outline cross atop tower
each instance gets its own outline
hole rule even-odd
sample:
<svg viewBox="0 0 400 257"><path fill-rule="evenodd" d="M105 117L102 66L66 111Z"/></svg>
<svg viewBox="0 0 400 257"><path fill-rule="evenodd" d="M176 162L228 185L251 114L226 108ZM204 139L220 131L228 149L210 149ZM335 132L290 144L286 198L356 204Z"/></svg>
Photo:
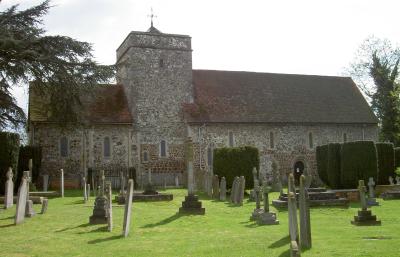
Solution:
<svg viewBox="0 0 400 257"><path fill-rule="evenodd" d="M156 17L158 16L154 15L153 10L153 8L151 8L151 12L150 15L147 16L151 18L151 27L153 27L153 18L158 18Z"/></svg>

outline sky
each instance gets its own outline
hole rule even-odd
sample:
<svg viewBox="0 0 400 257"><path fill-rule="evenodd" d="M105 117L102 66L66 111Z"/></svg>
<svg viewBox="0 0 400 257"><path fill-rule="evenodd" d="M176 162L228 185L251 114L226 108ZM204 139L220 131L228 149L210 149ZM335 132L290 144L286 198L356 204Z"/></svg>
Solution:
<svg viewBox="0 0 400 257"><path fill-rule="evenodd" d="M69 36L75 39L92 43L96 60L102 64L115 64L116 50L130 31L146 31L150 26L151 7L156 17L153 25L164 33L191 35L192 39L193 59L193 69L210 69L322 75L344 75L346 69L355 57L356 50L367 37L372 36L389 39L396 46L400 41L398 11L400 7L400 1L395 0L246 0L119 0L52 0L52 7L44 20L44 26L48 34ZM0 5L0 12L13 4L20 4L20 8L26 8L41 2L36 0L1 0ZM27 110L27 90L19 87L13 91L20 105Z"/></svg>

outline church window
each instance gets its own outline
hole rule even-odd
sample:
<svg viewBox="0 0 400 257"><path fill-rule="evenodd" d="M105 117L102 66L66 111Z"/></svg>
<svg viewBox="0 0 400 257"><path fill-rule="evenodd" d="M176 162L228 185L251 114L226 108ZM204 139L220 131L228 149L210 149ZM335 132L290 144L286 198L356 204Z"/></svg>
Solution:
<svg viewBox="0 0 400 257"><path fill-rule="evenodd" d="M166 142L165 140L161 140L160 145L160 156L162 157L166 157L167 154L165 153L167 152L166 149Z"/></svg>
<svg viewBox="0 0 400 257"><path fill-rule="evenodd" d="M234 137L233 132L229 132L229 147L233 147L234 145Z"/></svg>
<svg viewBox="0 0 400 257"><path fill-rule="evenodd" d="M60 153L61 157L67 157L68 155L68 141L67 137L63 136L65 137L61 137L60 142Z"/></svg>
<svg viewBox="0 0 400 257"><path fill-rule="evenodd" d="M271 131L269 134L269 141L270 149L274 149L275 148L275 144L274 139L275 141L274 136L274 132Z"/></svg>
<svg viewBox="0 0 400 257"><path fill-rule="evenodd" d="M143 153L143 163L147 163L148 161L148 153L149 152L145 151Z"/></svg>
<svg viewBox="0 0 400 257"><path fill-rule="evenodd" d="M161 58L159 61L159 67L162 68L164 67L164 60Z"/></svg>
<svg viewBox="0 0 400 257"><path fill-rule="evenodd" d="M207 163L210 168L213 164L213 149L210 145L207 150Z"/></svg>
<svg viewBox="0 0 400 257"><path fill-rule="evenodd" d="M104 139L103 146L103 155L105 158L109 158L111 155L111 150L110 139L109 137L105 137Z"/></svg>
<svg viewBox="0 0 400 257"><path fill-rule="evenodd" d="M309 132L309 136L308 134L309 138L309 148L312 149L314 147L313 136L312 132Z"/></svg>
<svg viewBox="0 0 400 257"><path fill-rule="evenodd" d="M346 143L347 141L347 133L343 133L343 142Z"/></svg>

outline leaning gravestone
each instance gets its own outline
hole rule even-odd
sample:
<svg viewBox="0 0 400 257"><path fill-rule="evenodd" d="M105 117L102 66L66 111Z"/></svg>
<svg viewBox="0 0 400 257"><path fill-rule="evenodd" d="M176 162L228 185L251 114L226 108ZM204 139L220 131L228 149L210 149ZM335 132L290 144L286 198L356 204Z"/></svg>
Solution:
<svg viewBox="0 0 400 257"><path fill-rule="evenodd" d="M43 199L42 204L41 213L39 214L45 214L46 210L47 212L48 204L48 199Z"/></svg>
<svg viewBox="0 0 400 257"><path fill-rule="evenodd" d="M25 174L24 174L23 178L22 176L21 184L18 190L18 194L16 206L16 213L15 217L14 224L17 225L23 222L25 217L25 212L27 197L27 182L28 184Z"/></svg>
<svg viewBox="0 0 400 257"><path fill-rule="evenodd" d="M13 177L13 173L11 167L10 167L7 172L6 175L7 180L5 186L5 194L4 205L5 209L11 208L13 205L13 196L14 184L12 179Z"/></svg>
<svg viewBox="0 0 400 257"><path fill-rule="evenodd" d="M60 191L61 197L64 197L64 173L63 169L60 169Z"/></svg>
<svg viewBox="0 0 400 257"><path fill-rule="evenodd" d="M300 178L299 198L299 202L300 234L300 246L303 248L311 248L312 244L311 235L310 212L309 205L309 198L308 193L306 187L306 177L302 174Z"/></svg>
<svg viewBox="0 0 400 257"><path fill-rule="evenodd" d="M133 180L131 179L129 179L128 183L128 187L127 198L125 202L124 218L123 229L123 236L126 237L128 236L130 228L131 213L132 205L133 187Z"/></svg>
<svg viewBox="0 0 400 257"><path fill-rule="evenodd" d="M220 187L220 199L221 201L225 201L226 199L226 181L225 177L223 177L221 178Z"/></svg>
<svg viewBox="0 0 400 257"><path fill-rule="evenodd" d="M213 189L213 198L217 200L219 200L220 192L219 184L219 180L218 175L214 175L212 183Z"/></svg>
<svg viewBox="0 0 400 257"><path fill-rule="evenodd" d="M381 221L376 219L376 215L372 215L370 210L368 210L367 202L365 192L366 194L366 188L364 184L364 180L359 180L359 186L358 188L360 196L361 210L358 211L358 215L354 216L354 220L350 222L354 225L381 225Z"/></svg>

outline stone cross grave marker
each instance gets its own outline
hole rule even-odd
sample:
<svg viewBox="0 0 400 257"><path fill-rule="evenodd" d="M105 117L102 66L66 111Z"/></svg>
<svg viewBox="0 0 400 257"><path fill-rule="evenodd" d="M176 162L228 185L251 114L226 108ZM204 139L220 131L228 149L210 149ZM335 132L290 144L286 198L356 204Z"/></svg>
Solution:
<svg viewBox="0 0 400 257"><path fill-rule="evenodd" d="M264 209L258 218L257 223L260 225L277 225L279 224L279 220L277 220L276 214L272 212L270 212L269 207L269 197L268 195L269 193L272 189L272 187L268 186L267 182L265 181L263 181L263 190L264 198L263 196L264 202Z"/></svg>
<svg viewBox="0 0 400 257"><path fill-rule="evenodd" d="M250 216L250 220L257 220L264 211L261 209L260 198L260 193L261 189L259 185L256 185L254 188L254 199L256 203L256 207L253 211L252 215Z"/></svg>
<svg viewBox="0 0 400 257"><path fill-rule="evenodd" d="M226 181L225 177L223 177L221 178L220 187L220 199L221 201L225 201L226 199Z"/></svg>
<svg viewBox="0 0 400 257"><path fill-rule="evenodd" d="M218 200L220 195L219 180L218 175L214 175L213 180L213 198Z"/></svg>
<svg viewBox="0 0 400 257"><path fill-rule="evenodd" d="M21 180L21 184L18 190L18 194L16 206L16 213L14 221L14 224L17 225L23 222L25 217L25 211L27 199L27 179L24 172L24 175Z"/></svg>
<svg viewBox="0 0 400 257"><path fill-rule="evenodd" d="M303 174L300 177L299 199L299 203L300 233L300 246L306 248L311 248L312 244L311 233L310 214L309 203L309 198L308 193L306 187L306 178Z"/></svg>
<svg viewBox="0 0 400 257"><path fill-rule="evenodd" d="M44 174L42 175L43 183L43 191L46 192L48 191L49 175L48 174Z"/></svg>
<svg viewBox="0 0 400 257"><path fill-rule="evenodd" d="M60 191L61 197L64 197L64 173L63 169L60 169Z"/></svg>
<svg viewBox="0 0 400 257"><path fill-rule="evenodd" d="M393 178L392 176L389 176L389 181L390 185L394 185Z"/></svg>
<svg viewBox="0 0 400 257"><path fill-rule="evenodd" d="M12 169L10 166L6 174L6 176L7 180L5 186L5 192L4 205L5 209L11 208L13 205L13 192L14 188L13 175Z"/></svg>
<svg viewBox="0 0 400 257"><path fill-rule="evenodd" d="M125 202L124 218L123 229L123 236L126 237L128 236L130 227L131 213L132 205L133 187L133 180L131 179L129 179L128 183L128 187L127 198Z"/></svg>
<svg viewBox="0 0 400 257"><path fill-rule="evenodd" d="M33 208L33 202L29 200L29 184L31 180L30 173L30 171L24 171L24 175L22 175L26 178L27 182L27 187L26 191L27 191L25 211L25 217L33 217L35 214L35 212Z"/></svg>
<svg viewBox="0 0 400 257"><path fill-rule="evenodd" d="M43 198L42 205L42 206L40 214L45 214L47 210L48 206L48 200L46 197L44 200Z"/></svg>
<svg viewBox="0 0 400 257"><path fill-rule="evenodd" d="M358 226L361 225L381 225L381 221L377 219L376 215L372 215L372 214L371 210L366 209L368 207L366 199L366 188L364 182L364 180L359 180L359 184L358 188L360 196L361 210L358 211L358 215L354 216L354 220L351 223Z"/></svg>

